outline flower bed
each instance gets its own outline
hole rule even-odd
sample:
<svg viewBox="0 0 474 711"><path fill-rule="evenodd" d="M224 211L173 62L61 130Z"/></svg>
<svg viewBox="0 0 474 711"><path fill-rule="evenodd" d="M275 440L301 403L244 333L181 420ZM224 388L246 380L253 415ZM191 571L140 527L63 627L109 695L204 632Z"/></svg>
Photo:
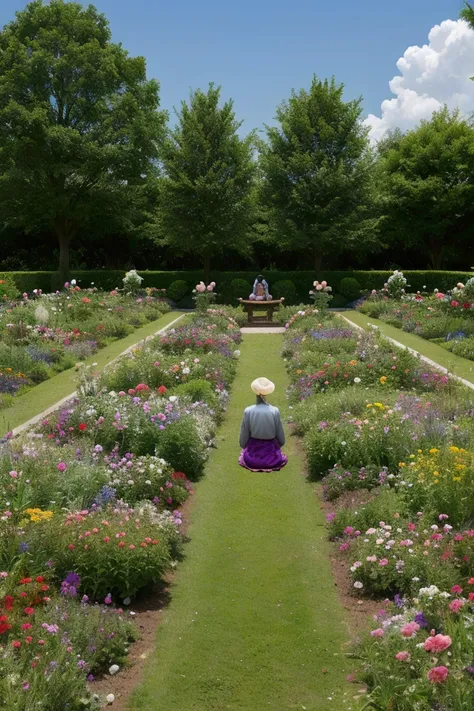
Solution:
<svg viewBox="0 0 474 711"><path fill-rule="evenodd" d="M0 449L0 696L7 708L28 710L37 698L47 710L98 708L99 702L85 684L104 672L114 673L125 662L128 646L137 637L132 614L123 611L135 596L151 591L155 583L162 581L181 556L182 544L180 507L192 491L192 481L200 478L219 421L227 405L228 390L235 375L240 335L231 316L218 312L195 316L189 326L171 330L166 337L156 337L122 358L100 376L87 369L81 376L78 398L19 439L4 439Z"/></svg>
<svg viewBox="0 0 474 711"><path fill-rule="evenodd" d="M369 317L377 318L395 327L414 334L438 344L459 356L474 360L474 279L468 280L465 284L459 283L446 293L436 290L432 294L419 292L412 294L408 293L408 286L401 273L396 273L393 285L388 282L385 288L378 292L374 291L358 309Z"/></svg>
<svg viewBox="0 0 474 711"><path fill-rule="evenodd" d="M4 288L3 296L0 300L0 407L11 403L12 397L29 387L45 380L64 370L72 367L114 340L123 338L137 328L157 319L170 309L163 292L153 289L139 291L127 282L125 291L101 292L94 288L82 290L75 284L70 284L61 292L44 295L39 289L30 295L25 294L20 298L14 298L12 290Z"/></svg>
<svg viewBox="0 0 474 711"><path fill-rule="evenodd" d="M362 661L356 679L366 682L368 689L360 708L399 711L455 711L473 708L474 698L472 631L474 604L474 434L472 430L472 393L426 366L406 351L401 351L373 335L346 331L337 320L307 312L299 314L288 327L284 350L291 382L289 396L292 403L292 417L296 433L302 436L311 479L322 479L322 492L333 510L327 515L329 534L349 572L352 595L380 599L382 610L364 636L354 645L353 654Z"/></svg>

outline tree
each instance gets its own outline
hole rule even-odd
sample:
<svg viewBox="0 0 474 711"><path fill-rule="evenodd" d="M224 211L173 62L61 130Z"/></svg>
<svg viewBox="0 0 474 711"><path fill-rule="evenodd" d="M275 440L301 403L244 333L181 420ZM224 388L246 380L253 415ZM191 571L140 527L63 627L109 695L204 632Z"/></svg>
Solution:
<svg viewBox="0 0 474 711"><path fill-rule="evenodd" d="M334 79L321 81L315 76L308 91L292 92L290 99L278 107L276 116L279 126L266 127L268 142L262 149L262 166L265 176L264 195L278 227L278 233L283 245L292 250L306 251L318 272L321 268L324 256L367 245L376 221L371 219L368 211L369 205L372 159L368 146L367 130L361 123L361 100L343 102L343 85L337 86Z"/></svg>
<svg viewBox="0 0 474 711"><path fill-rule="evenodd" d="M466 20L474 30L474 9L469 3L465 2L465 7L462 9L460 14L462 19Z"/></svg>
<svg viewBox="0 0 474 711"><path fill-rule="evenodd" d="M474 129L471 121L464 120L456 110L451 114L446 107L433 115L431 121L422 121L419 127L398 138L380 157L381 179L385 210L384 230L396 240L404 239L406 244L427 254L432 268L437 269L441 268L446 249L459 249L472 240L474 213Z"/></svg>
<svg viewBox="0 0 474 711"><path fill-rule="evenodd" d="M131 58L121 45L113 44L107 20L92 6L85 8L80 3L52 0L47 6L40 0L28 4L0 34L0 209L7 225L18 225L29 231L52 229L60 244L59 270L61 278L66 280L69 270L69 246L79 230L87 226L105 234L112 234L129 221L157 154L158 143L164 136L166 115L159 111L158 83L146 79L145 60L141 57Z"/></svg>
<svg viewBox="0 0 474 711"><path fill-rule="evenodd" d="M256 166L253 156L253 134L241 139L237 133L241 125L236 119L231 100L219 107L220 88L210 84L207 94L199 90L191 93L189 104L183 101L177 114L178 122L165 144L163 152L164 176L161 187L159 219L159 231L161 238L178 253L192 253L202 261L206 281L210 280L211 259L229 249L243 250L247 242L249 229L253 219L253 184Z"/></svg>

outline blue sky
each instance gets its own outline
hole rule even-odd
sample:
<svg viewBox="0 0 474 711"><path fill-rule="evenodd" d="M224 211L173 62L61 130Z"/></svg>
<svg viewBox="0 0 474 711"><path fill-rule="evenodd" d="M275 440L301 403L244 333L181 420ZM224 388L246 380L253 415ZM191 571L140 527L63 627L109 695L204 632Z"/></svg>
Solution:
<svg viewBox="0 0 474 711"><path fill-rule="evenodd" d="M364 95L364 112L379 114L381 101L391 96L387 83L397 73L396 62L410 45L427 44L430 28L444 20L458 18L462 0L242 0L236 2L209 0L96 0L95 4L110 20L114 41L119 41L133 54L142 54L147 58L148 74L160 80L162 106L170 110L189 95L190 88L206 87L210 80L223 86L223 97L233 97L238 118L245 120L244 129L260 128L273 120L276 105L289 95L291 88L307 87L314 72L322 77L335 75L337 80L345 83L347 98ZM0 0L0 24L4 26L25 3L20 0Z"/></svg>

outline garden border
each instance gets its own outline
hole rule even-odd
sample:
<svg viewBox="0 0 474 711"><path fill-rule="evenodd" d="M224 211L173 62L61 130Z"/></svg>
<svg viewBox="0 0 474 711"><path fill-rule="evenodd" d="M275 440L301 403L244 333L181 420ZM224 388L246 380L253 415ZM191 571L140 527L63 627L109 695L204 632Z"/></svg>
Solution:
<svg viewBox="0 0 474 711"><path fill-rule="evenodd" d="M375 330L380 333L383 338L399 348L407 350L414 355L427 364L433 367L449 377L449 378L458 382L474 391L474 383L461 377L456 375L440 364L400 341L398 341L390 336L386 335L377 324L372 324L367 320L366 324L370 329ZM338 317L343 319L350 325L361 331L366 331L366 329L361 325L352 320L348 317L338 313Z"/></svg>
<svg viewBox="0 0 474 711"><path fill-rule="evenodd" d="M35 416L12 430L13 437L16 437L37 423L45 417L60 408L76 396L77 392L73 392L64 397ZM101 373L105 370L119 359L134 349L160 334L165 332L175 324L186 316L186 314L181 314L172 321L157 331L140 340L128 347L101 368Z"/></svg>

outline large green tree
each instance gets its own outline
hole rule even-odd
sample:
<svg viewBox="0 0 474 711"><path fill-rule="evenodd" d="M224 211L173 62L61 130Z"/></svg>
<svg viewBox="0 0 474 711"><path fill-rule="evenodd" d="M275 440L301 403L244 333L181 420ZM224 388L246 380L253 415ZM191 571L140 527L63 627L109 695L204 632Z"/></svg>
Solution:
<svg viewBox="0 0 474 711"><path fill-rule="evenodd" d="M321 268L323 258L343 251L367 248L373 234L376 221L370 214L371 194L372 159L368 144L367 131L361 123L361 100L343 101L343 85L336 85L335 79L322 81L314 77L309 90L293 91L290 98L278 107L276 117L279 125L267 128L268 143L262 146L261 162L265 177L263 195L273 214L281 244L291 250L305 251L318 272Z"/></svg>
<svg viewBox="0 0 474 711"><path fill-rule="evenodd" d="M464 19L474 28L474 9L469 3L465 2L465 6L461 11L461 17Z"/></svg>
<svg viewBox="0 0 474 711"><path fill-rule="evenodd" d="M393 242L403 240L406 246L416 249L426 254L432 268L440 269L447 251L462 250L472 242L474 218L474 128L471 121L463 119L457 111L451 113L445 107L428 121L422 121L420 126L402 136L398 135L385 145L380 156L380 179L385 215L383 232L392 237Z"/></svg>
<svg viewBox="0 0 474 711"><path fill-rule="evenodd" d="M46 4L39 0L29 4L0 34L0 210L5 223L32 231L50 228L58 238L60 250L59 269L62 278L66 278L69 270L69 246L79 230L93 229L100 233L115 233L133 218L141 199L141 192L154 165L159 143L164 136L166 115L159 111L158 83L146 79L145 60L141 57L131 58L121 45L112 43L108 21L92 6L85 8L80 3L52 0Z"/></svg>
<svg viewBox="0 0 474 711"><path fill-rule="evenodd" d="M179 254L193 253L203 266L205 277L209 281L212 258L229 250L243 250L248 241L250 227L254 218L254 178L256 171L256 163L253 156L254 144L253 133L243 139L238 134L241 124L236 120L232 100L220 105L220 88L211 84L207 92L199 90L192 92L188 103L183 101L177 116L177 124L164 145L163 154L164 177L161 185L159 217L159 237Z"/></svg>

